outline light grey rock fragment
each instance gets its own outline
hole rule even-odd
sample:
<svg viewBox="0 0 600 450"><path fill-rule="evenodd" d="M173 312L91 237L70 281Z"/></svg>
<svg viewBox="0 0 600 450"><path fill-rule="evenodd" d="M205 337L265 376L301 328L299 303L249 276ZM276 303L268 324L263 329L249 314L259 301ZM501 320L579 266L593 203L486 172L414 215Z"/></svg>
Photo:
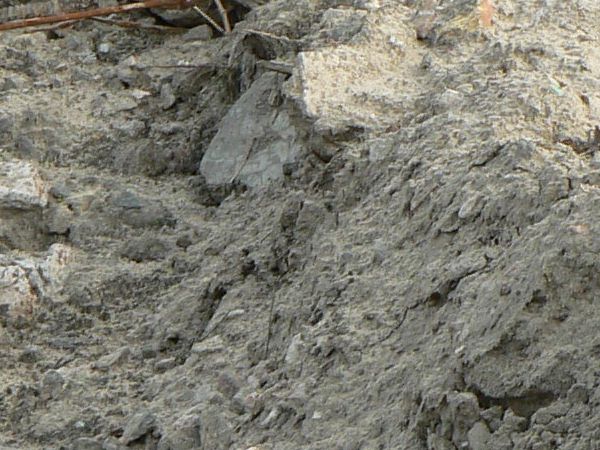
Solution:
<svg viewBox="0 0 600 450"><path fill-rule="evenodd" d="M50 370L45 373L42 381L41 392L41 398L47 401L50 399L57 398L63 390L63 387L65 383L65 379L61 373L55 370Z"/></svg>
<svg viewBox="0 0 600 450"><path fill-rule="evenodd" d="M12 320L18 317L30 317L41 296L46 295L51 295L61 288L65 269L70 260L71 252L69 247L61 244L53 244L44 259L13 259L0 255L0 287L1 291L0 302L3 319Z"/></svg>
<svg viewBox="0 0 600 450"><path fill-rule="evenodd" d="M490 438L491 434L486 424L482 421L475 423L469 431L467 437L470 449L475 450L485 450L489 447L487 445Z"/></svg>
<svg viewBox="0 0 600 450"><path fill-rule="evenodd" d="M201 434L205 448L208 448L216 450L224 450L229 449L233 440L233 428L230 422L223 414L219 408L207 408L201 415Z"/></svg>
<svg viewBox="0 0 600 450"><path fill-rule="evenodd" d="M158 450L192 450L200 448L202 444L201 431L201 420L199 415L195 414L186 414L174 422L172 429L163 436L158 444Z"/></svg>
<svg viewBox="0 0 600 450"><path fill-rule="evenodd" d="M86 437L81 437L76 440L72 445L71 450L102 450L102 444L96 440L92 438Z"/></svg>
<svg viewBox="0 0 600 450"><path fill-rule="evenodd" d="M193 28L188 31L182 36L183 40L188 41L205 41L211 39L212 35L211 28L207 25L200 25Z"/></svg>
<svg viewBox="0 0 600 450"><path fill-rule="evenodd" d="M155 418L153 414L147 411L142 411L133 415L128 421L120 441L127 445L145 435L146 434L151 432L155 425Z"/></svg>
<svg viewBox="0 0 600 450"><path fill-rule="evenodd" d="M45 185L38 171L30 163L18 161L6 161L0 163L0 208L23 209L29 209L42 208L46 206L48 201Z"/></svg>
<svg viewBox="0 0 600 450"><path fill-rule="evenodd" d="M94 368L103 371L107 371L112 367L126 362L131 352L128 347L122 347L116 351L102 357L94 364Z"/></svg>
<svg viewBox="0 0 600 450"><path fill-rule="evenodd" d="M298 141L298 134L287 112L280 108L273 107L274 97L278 97L278 90L285 77L281 74L268 72L255 81L232 107L220 123L218 132L211 142L201 163L200 170L209 184L225 184L236 180L251 186L258 186L283 177L283 165L295 161L302 147Z"/></svg>
<svg viewBox="0 0 600 450"><path fill-rule="evenodd" d="M193 344L190 352L200 355L204 355L212 353L221 352L225 347L224 343L220 335L217 335L213 337Z"/></svg>
<svg viewBox="0 0 600 450"><path fill-rule="evenodd" d="M169 83L164 83L161 88L160 93L160 98L161 106L164 110L168 110L175 105L177 99L173 91L173 86Z"/></svg>

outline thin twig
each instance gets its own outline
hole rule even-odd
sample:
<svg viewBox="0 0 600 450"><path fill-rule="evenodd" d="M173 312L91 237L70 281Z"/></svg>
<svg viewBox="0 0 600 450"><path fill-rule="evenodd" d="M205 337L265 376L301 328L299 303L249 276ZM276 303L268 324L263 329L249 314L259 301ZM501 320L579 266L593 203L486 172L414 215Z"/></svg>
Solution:
<svg viewBox="0 0 600 450"><path fill-rule="evenodd" d="M232 30L226 9L222 6L221 0L214 0L222 19L224 29L226 33L230 33Z"/></svg>
<svg viewBox="0 0 600 450"><path fill-rule="evenodd" d="M40 25L63 22L73 20L79 20L125 12L151 8L173 8L186 6L189 3L185 0L144 0L146 1L122 5L112 6L56 15L37 17L26 19L12 21L0 24L0 31L3 31Z"/></svg>
<svg viewBox="0 0 600 450"><path fill-rule="evenodd" d="M221 33L224 34L224 29L218 24L206 13L200 8L196 6L193 6L192 9L200 15L216 29Z"/></svg>

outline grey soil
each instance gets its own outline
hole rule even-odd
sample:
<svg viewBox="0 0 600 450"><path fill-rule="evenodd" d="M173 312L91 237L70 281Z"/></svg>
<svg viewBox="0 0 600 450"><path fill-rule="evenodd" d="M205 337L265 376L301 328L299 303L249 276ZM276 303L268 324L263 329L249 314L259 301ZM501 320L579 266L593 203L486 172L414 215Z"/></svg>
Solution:
<svg viewBox="0 0 600 450"><path fill-rule="evenodd" d="M173 450L578 449L600 449L600 223L600 4L595 0L552 1L498 0L492 29L480 26L476 1L424 0L284 0L238 2L235 31L220 37L191 17L177 18L140 13L128 18L147 25L184 22L195 29L176 33L85 22L44 32L14 31L0 35L0 450Z"/></svg>

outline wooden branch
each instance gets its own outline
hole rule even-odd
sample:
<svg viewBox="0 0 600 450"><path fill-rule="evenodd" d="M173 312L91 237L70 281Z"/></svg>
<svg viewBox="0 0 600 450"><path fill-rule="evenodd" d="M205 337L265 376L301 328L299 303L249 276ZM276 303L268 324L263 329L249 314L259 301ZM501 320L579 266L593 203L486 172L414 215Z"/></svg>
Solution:
<svg viewBox="0 0 600 450"><path fill-rule="evenodd" d="M140 2L116 6L112 6L56 15L37 17L0 23L0 31L3 31L40 25L75 20L79 20L138 10L152 8L163 9L182 8L189 7L194 3L189 0L147 0Z"/></svg>
<svg viewBox="0 0 600 450"><path fill-rule="evenodd" d="M224 34L225 30L217 23L206 13L199 7L197 6L193 6L192 9L196 12L205 20L211 25L218 31L223 34Z"/></svg>

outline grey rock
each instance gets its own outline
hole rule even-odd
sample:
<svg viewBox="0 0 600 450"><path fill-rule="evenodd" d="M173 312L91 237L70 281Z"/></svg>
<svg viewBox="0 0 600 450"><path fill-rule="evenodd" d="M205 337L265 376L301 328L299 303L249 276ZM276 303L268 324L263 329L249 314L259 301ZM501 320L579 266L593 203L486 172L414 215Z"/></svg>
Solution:
<svg viewBox="0 0 600 450"><path fill-rule="evenodd" d="M516 415L509 407L505 412L503 417L503 421L502 428L506 429L512 432L515 431L522 431L526 429L528 420L524 417Z"/></svg>
<svg viewBox="0 0 600 450"><path fill-rule="evenodd" d="M293 376L299 376L303 362L306 356L306 346L304 342L301 334L299 333L292 338L290 343L285 354L285 358L284 359L288 373Z"/></svg>
<svg viewBox="0 0 600 450"><path fill-rule="evenodd" d="M240 390L233 398L233 407L239 415L240 414L245 412L250 413L251 417L256 417L263 411L264 407L264 400L258 392L254 391Z"/></svg>
<svg viewBox="0 0 600 450"><path fill-rule="evenodd" d="M125 427L121 438L121 442L127 445L147 434L152 432L157 423L154 415L148 411L140 411L129 418Z"/></svg>
<svg viewBox="0 0 600 450"><path fill-rule="evenodd" d="M212 38L212 32L211 28L207 25L200 25L191 29L184 34L182 39L189 42L194 41L204 41L208 40Z"/></svg>
<svg viewBox="0 0 600 450"><path fill-rule="evenodd" d="M114 104L111 104L109 112L114 113L134 110L138 107L139 102L134 98L130 96L122 96L114 99Z"/></svg>
<svg viewBox="0 0 600 450"><path fill-rule="evenodd" d="M217 352L222 352L225 348L225 343L220 335L217 335L199 342L194 343L191 349L191 352L201 356Z"/></svg>
<svg viewBox="0 0 600 450"><path fill-rule="evenodd" d="M52 234L59 235L66 235L69 231L70 228L73 223L73 213L65 204L52 204L48 209L45 215L47 227L47 231Z"/></svg>
<svg viewBox="0 0 600 450"><path fill-rule="evenodd" d="M225 450L229 449L233 440L233 428L231 423L224 415L221 408L209 407L201 413L200 418L201 430L201 434L203 445L214 450Z"/></svg>
<svg viewBox="0 0 600 450"><path fill-rule="evenodd" d="M23 209L43 208L48 204L47 189L39 171L30 163L19 161L3 161L0 167L0 208Z"/></svg>
<svg viewBox="0 0 600 450"><path fill-rule="evenodd" d="M333 8L325 11L321 20L322 33L326 38L340 42L344 42L349 40L361 30L365 22L366 12L348 8Z"/></svg>
<svg viewBox="0 0 600 450"><path fill-rule="evenodd" d="M13 76L5 77L0 83L0 91L5 91L15 89L23 89L26 83L24 77L16 75L18 76Z"/></svg>
<svg viewBox="0 0 600 450"><path fill-rule="evenodd" d="M219 206L224 199L233 192L233 187L229 185L221 184L220 185L208 184L204 176L200 175L197 175L190 180L190 184L196 194L198 203L208 207Z"/></svg>
<svg viewBox="0 0 600 450"><path fill-rule="evenodd" d="M572 419L567 417L560 417L553 420L547 425L547 430L558 435L562 435L566 434L574 423Z"/></svg>
<svg viewBox="0 0 600 450"><path fill-rule="evenodd" d="M93 366L96 370L106 371L115 366L121 365L127 361L131 352L129 347L123 347L110 354L104 356L99 359Z"/></svg>
<svg viewBox="0 0 600 450"><path fill-rule="evenodd" d="M328 225L332 225L334 220L334 215L328 211L322 202L311 200L304 201L298 214L298 218L296 224L296 231L306 238L312 235L316 229Z"/></svg>
<svg viewBox="0 0 600 450"><path fill-rule="evenodd" d="M155 358L157 354L157 351L153 344L147 344L142 347L141 354L144 359L148 359Z"/></svg>
<svg viewBox="0 0 600 450"><path fill-rule="evenodd" d="M86 41L81 36L70 34L66 34L63 45L67 49L71 51L79 50L80 49L86 47Z"/></svg>
<svg viewBox="0 0 600 450"><path fill-rule="evenodd" d="M193 244L195 240L193 235L191 233L187 233L178 237L176 241L176 245L181 248L186 249L191 245Z"/></svg>
<svg viewBox="0 0 600 450"><path fill-rule="evenodd" d="M23 133L18 135L14 140L16 152L19 157L28 160L38 160L42 159L41 150L36 142L32 136Z"/></svg>
<svg viewBox="0 0 600 450"><path fill-rule="evenodd" d="M588 402L589 398L589 389L585 385L580 383L576 383L568 390L567 397L570 402L584 404Z"/></svg>
<svg viewBox="0 0 600 450"><path fill-rule="evenodd" d="M223 372L218 376L217 381L217 390L225 396L225 397L230 399L234 397L239 390L241 386L240 379L231 373Z"/></svg>
<svg viewBox="0 0 600 450"><path fill-rule="evenodd" d="M128 448L120 443L116 438L109 437L103 442L102 446L102 450L127 450Z"/></svg>
<svg viewBox="0 0 600 450"><path fill-rule="evenodd" d="M479 420L480 414L477 397L473 394L469 392L458 392L449 394L447 398L450 417L449 419L453 425L452 441L459 447L463 442L467 441L467 433L475 423Z"/></svg>
<svg viewBox="0 0 600 450"><path fill-rule="evenodd" d="M112 196L112 203L116 206L120 208L127 209L142 209L143 204L139 196L130 191L126 190L116 194Z"/></svg>
<svg viewBox="0 0 600 450"><path fill-rule="evenodd" d="M171 430L166 433L161 439L158 444L158 450L194 450L200 448L203 442L201 434L201 420L199 415L195 414L186 414L175 421Z"/></svg>
<svg viewBox="0 0 600 450"><path fill-rule="evenodd" d="M166 241L156 238L151 237L143 238L144 237L134 239L127 243L121 251L121 256L122 256L136 262L153 261L164 259L168 254L171 248L171 247Z"/></svg>
<svg viewBox="0 0 600 450"><path fill-rule="evenodd" d="M171 83L164 83L161 87L160 93L160 97L161 107L165 110L169 109L175 105L177 99L173 91L173 87L172 87Z"/></svg>
<svg viewBox="0 0 600 450"><path fill-rule="evenodd" d="M486 450L488 447L488 442L491 436L491 434L487 426L484 422L479 421L475 423L467 433L467 438L470 450Z"/></svg>
<svg viewBox="0 0 600 450"><path fill-rule="evenodd" d="M65 380L62 374L55 370L50 370L44 374L42 381L41 393L41 397L46 400L50 399L55 398L62 392Z"/></svg>
<svg viewBox="0 0 600 450"><path fill-rule="evenodd" d="M127 85L133 85L137 81L138 77L138 72L133 69L133 68L125 66L119 66L117 70L116 77L117 75L118 80Z"/></svg>
<svg viewBox="0 0 600 450"><path fill-rule="evenodd" d="M165 123L156 123L151 125L151 130L154 132L162 134L162 135L171 136L184 133L186 130L186 124L178 121L170 121Z"/></svg>
<svg viewBox="0 0 600 450"><path fill-rule="evenodd" d="M145 202L141 209L131 208L124 210L119 210L115 211L115 218L119 219L124 223L135 228L144 228L149 227L153 228L165 226L172 226L174 223L172 213L159 202L153 203Z"/></svg>
<svg viewBox="0 0 600 450"><path fill-rule="evenodd" d="M42 356L39 347L29 347L22 351L18 358L19 362L30 364L37 362Z"/></svg>
<svg viewBox="0 0 600 450"><path fill-rule="evenodd" d="M481 416L486 422L492 432L494 432L501 426L502 422L503 410L501 406L494 406L481 412Z"/></svg>
<svg viewBox="0 0 600 450"><path fill-rule="evenodd" d="M4 111L0 110L0 134L9 134L15 125L15 120L14 116L9 114Z"/></svg>
<svg viewBox="0 0 600 450"><path fill-rule="evenodd" d="M251 186L263 185L269 182L283 177L283 165L296 159L300 154L302 145L298 133L291 122L290 116L283 110L274 108L270 103L270 98L277 93L284 78L281 74L266 73L256 80L252 85L231 108L219 125L219 130L211 142L201 162L200 170L208 183L216 185L230 183L235 180Z"/></svg>
<svg viewBox="0 0 600 450"><path fill-rule="evenodd" d="M93 438L82 437L75 440L71 447L71 450L103 450L103 446L100 442Z"/></svg>
<svg viewBox="0 0 600 450"><path fill-rule="evenodd" d="M467 221L470 220L478 214L479 214L485 203L485 197L481 193L477 192L470 195L461 206L458 212L458 217L463 220Z"/></svg>
<svg viewBox="0 0 600 450"><path fill-rule="evenodd" d="M162 373L167 371L175 367L176 365L176 359L174 358L166 358L156 362L154 366L154 370L159 373Z"/></svg>
<svg viewBox="0 0 600 450"><path fill-rule="evenodd" d="M113 120L112 127L120 133L129 138L138 138L143 136L146 131L146 125L142 120L128 120L125 122L118 120Z"/></svg>

